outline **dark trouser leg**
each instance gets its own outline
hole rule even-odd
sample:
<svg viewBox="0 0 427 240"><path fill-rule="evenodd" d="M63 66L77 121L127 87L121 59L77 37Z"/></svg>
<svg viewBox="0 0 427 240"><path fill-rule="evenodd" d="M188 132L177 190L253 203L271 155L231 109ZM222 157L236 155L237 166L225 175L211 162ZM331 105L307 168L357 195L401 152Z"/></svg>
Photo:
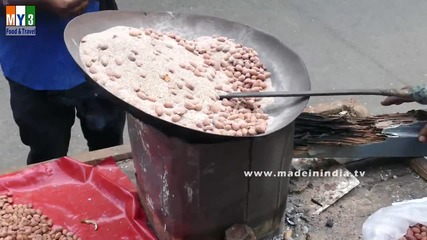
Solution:
<svg viewBox="0 0 427 240"><path fill-rule="evenodd" d="M75 115L74 107L66 106L51 98L47 91L39 91L33 90L9 80L10 91L11 97L10 101L14 119L19 128L21 140L24 144L30 147L30 152L27 159L27 164L33 164L60 157L67 155L70 140L71 128L74 123Z"/></svg>
<svg viewBox="0 0 427 240"><path fill-rule="evenodd" d="M77 115L80 120L83 133L88 143L89 151L92 151L115 146L123 144L123 133L126 117L125 112L115 104L106 98L101 94L96 94L95 96L96 89L94 90L92 86L87 85L84 91L89 93L89 97L82 100L77 106Z"/></svg>

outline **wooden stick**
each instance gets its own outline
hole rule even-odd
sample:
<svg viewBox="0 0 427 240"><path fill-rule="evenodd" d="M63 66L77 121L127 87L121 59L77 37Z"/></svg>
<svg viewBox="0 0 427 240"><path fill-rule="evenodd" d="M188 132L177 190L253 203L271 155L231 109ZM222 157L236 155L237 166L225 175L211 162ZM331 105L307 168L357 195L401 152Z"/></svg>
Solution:
<svg viewBox="0 0 427 240"><path fill-rule="evenodd" d="M410 164L411 169L412 169L421 177L425 180L427 180L427 159L423 158L413 158L415 159L411 159Z"/></svg>
<svg viewBox="0 0 427 240"><path fill-rule="evenodd" d="M94 165L98 164L100 162L109 157L113 157L116 162L119 162L128 159L132 158L131 150L130 145L122 145L90 152L85 152L75 155L69 157L85 164ZM31 166L57 160L58 159L53 159L44 162L20 167L12 168L0 173L0 175L3 175L12 173L23 170Z"/></svg>
<svg viewBox="0 0 427 240"><path fill-rule="evenodd" d="M90 152L85 152L72 156L70 156L70 158L75 159L84 163L92 165L95 165L100 162L109 157L113 157L116 161L117 162L128 159L132 158L132 155L130 145L120 145L122 146L118 146L99 150Z"/></svg>

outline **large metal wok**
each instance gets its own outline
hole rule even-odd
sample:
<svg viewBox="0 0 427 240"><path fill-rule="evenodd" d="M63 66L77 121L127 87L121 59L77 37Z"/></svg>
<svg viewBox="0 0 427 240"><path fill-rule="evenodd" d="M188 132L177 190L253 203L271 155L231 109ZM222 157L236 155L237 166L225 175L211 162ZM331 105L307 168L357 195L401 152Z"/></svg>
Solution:
<svg viewBox="0 0 427 240"><path fill-rule="evenodd" d="M191 39L203 36L220 35L226 36L255 49L260 55L261 60L265 63L272 75L272 84L276 91L303 91L310 90L310 82L308 73L304 64L299 56L274 37L264 32L245 25L213 17L167 12L150 13L129 11L104 11L93 13L88 13L75 18L67 25L64 35L66 45L71 55L81 68L86 71L79 54L79 47L80 41L85 35L103 31L116 26L122 26L150 28L162 31L176 32L186 38ZM275 119L269 126L266 133L258 136L267 135L284 127L293 122L306 106L309 98L276 98L274 103L265 111ZM208 141L224 139L224 137L206 133L179 126L173 123L153 117L130 105L115 96L111 96L120 103L135 117L172 135L185 136L199 142L208 139ZM229 141L231 137L226 137Z"/></svg>

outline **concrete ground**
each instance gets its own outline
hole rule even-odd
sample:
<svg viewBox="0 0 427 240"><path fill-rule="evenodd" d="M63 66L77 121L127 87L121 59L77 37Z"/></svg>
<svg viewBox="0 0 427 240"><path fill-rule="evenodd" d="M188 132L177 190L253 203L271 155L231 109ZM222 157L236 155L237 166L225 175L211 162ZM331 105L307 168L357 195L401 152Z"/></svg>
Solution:
<svg viewBox="0 0 427 240"><path fill-rule="evenodd" d="M317 205L310 200L314 197L321 199L326 196L320 193L320 196L315 196L310 193L310 187L316 184L315 178L297 178L291 180L291 192L288 198L286 215L293 224L286 220L285 226L288 231L292 231L292 240L313 240L318 239L327 240L341 240L345 239L354 240L362 239L362 227L367 218L379 209L389 206L394 202L398 202L406 200L424 198L427 187L426 181L411 170L408 166L408 161L398 161L390 162L390 159L373 159L365 161L353 163L347 165L347 169L351 172L358 171L365 171L364 177L358 177L360 184L325 210L319 214L310 214L309 209Z"/></svg>

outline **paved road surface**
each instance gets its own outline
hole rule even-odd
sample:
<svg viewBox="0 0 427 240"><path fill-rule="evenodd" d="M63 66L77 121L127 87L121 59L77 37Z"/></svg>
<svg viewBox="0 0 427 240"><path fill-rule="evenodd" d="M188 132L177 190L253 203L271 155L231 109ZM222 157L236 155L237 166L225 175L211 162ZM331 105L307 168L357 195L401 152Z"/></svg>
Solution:
<svg viewBox="0 0 427 240"><path fill-rule="evenodd" d="M305 62L311 77L313 89L322 90L337 88L379 88L400 87L406 84L414 84L425 82L427 77L427 28L423 27L427 19L427 0L413 0L409 5L406 1L392 0L361 0L357 1L343 0L237 0L163 0L159 1L137 0L120 0L119 7L125 9L152 11L175 11L211 15L241 22L264 30L276 36L297 52ZM20 143L17 129L11 117L9 101L8 87L3 77L0 81L0 145L1 161L0 170L23 165L28 149ZM404 111L419 105L412 104L397 108L383 108L379 105L380 97L359 97L360 101L366 104L372 113ZM70 153L76 153L85 150L85 142L78 123L73 129ZM316 99L310 102L327 101L331 98Z"/></svg>

